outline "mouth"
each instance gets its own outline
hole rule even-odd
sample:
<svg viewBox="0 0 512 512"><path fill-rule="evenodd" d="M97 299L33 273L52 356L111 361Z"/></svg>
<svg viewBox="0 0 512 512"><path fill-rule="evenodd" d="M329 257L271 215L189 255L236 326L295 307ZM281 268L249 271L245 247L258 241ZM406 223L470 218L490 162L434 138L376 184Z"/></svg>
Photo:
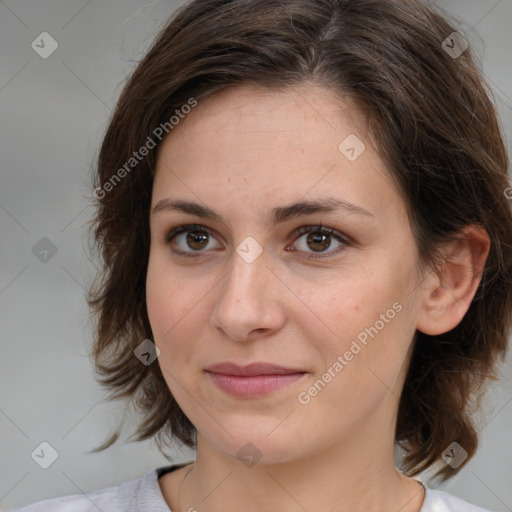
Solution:
<svg viewBox="0 0 512 512"><path fill-rule="evenodd" d="M209 375L213 382L219 389L228 394L237 397L254 398L260 396L269 394L293 383L300 379L307 373L303 370L283 367L269 363L253 363L245 366L241 366L229 362L225 362L211 366L205 370Z"/></svg>

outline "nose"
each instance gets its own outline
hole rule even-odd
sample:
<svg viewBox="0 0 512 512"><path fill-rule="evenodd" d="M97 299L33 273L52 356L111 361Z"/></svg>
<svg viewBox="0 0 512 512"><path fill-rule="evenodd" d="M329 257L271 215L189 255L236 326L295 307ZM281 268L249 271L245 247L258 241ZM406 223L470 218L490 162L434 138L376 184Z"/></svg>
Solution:
<svg viewBox="0 0 512 512"><path fill-rule="evenodd" d="M255 332L265 336L277 331L284 325L285 316L281 300L283 292L283 286L269 267L265 253L260 254L255 260L250 263L244 260L238 253L234 251L229 262L230 268L227 273L216 288L218 295L211 317L211 324L217 331L221 331L223 335L237 341L252 341Z"/></svg>

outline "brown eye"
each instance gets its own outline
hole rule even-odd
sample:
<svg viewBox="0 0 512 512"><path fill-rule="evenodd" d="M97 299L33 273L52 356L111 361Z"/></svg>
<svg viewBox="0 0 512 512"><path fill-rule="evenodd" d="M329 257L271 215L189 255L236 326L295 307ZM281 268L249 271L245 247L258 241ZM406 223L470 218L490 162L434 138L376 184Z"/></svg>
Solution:
<svg viewBox="0 0 512 512"><path fill-rule="evenodd" d="M199 225L183 225L172 229L165 235L165 243L171 245L171 250L177 254L190 257L198 256L207 250L219 248L219 245L211 247L211 243L216 241L211 232L204 227Z"/></svg>
<svg viewBox="0 0 512 512"><path fill-rule="evenodd" d="M315 226L302 226L297 232L298 238L294 245L298 245L298 251L310 254L309 258L319 258L337 255L351 245L350 240L341 234L336 232L331 228L325 227L321 225ZM334 246L334 250L328 250ZM299 235L307 235L303 237ZM319 254L316 257L315 253Z"/></svg>
<svg viewBox="0 0 512 512"><path fill-rule="evenodd" d="M313 251L318 252L322 252L329 248L331 244L331 235L316 233L309 233L306 239L307 244Z"/></svg>
<svg viewBox="0 0 512 512"><path fill-rule="evenodd" d="M209 235L206 232L194 231L192 232L187 232L185 240L187 245L191 248L195 250L200 250L207 246L208 239Z"/></svg>

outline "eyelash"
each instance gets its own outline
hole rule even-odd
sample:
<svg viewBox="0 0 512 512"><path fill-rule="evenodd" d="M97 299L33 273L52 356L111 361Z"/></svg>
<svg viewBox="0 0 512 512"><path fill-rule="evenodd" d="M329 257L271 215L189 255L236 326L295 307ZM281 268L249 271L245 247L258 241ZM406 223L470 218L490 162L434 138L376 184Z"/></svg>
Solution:
<svg viewBox="0 0 512 512"><path fill-rule="evenodd" d="M309 225L303 226L296 230L292 236L299 237L304 234L311 233L316 233L330 235L344 245L333 251L327 252L321 252L314 255L306 256L307 259L319 259L336 256L352 245L352 241L348 238L340 233L329 227L325 227L321 224L317 225ZM204 226L197 224L186 224L170 229L166 234L164 240L166 244L170 245L173 239L180 234L195 231L205 232L211 237L215 238L209 229ZM180 256L189 257L199 257L203 251L197 251L193 253L179 249L171 248L172 252Z"/></svg>

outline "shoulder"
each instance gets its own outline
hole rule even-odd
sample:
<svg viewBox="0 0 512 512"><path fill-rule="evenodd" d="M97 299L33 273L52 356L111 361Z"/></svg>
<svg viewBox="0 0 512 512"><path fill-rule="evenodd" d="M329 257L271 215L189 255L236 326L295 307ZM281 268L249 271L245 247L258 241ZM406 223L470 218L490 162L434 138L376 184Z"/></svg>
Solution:
<svg viewBox="0 0 512 512"><path fill-rule="evenodd" d="M115 511L122 510L118 507L119 503L119 490L121 486L111 487L98 490L84 494L76 494L42 500L12 511L15 512L89 512L101 510L102 506L107 503L111 506L110 510Z"/></svg>
<svg viewBox="0 0 512 512"><path fill-rule="evenodd" d="M443 491L427 488L426 491L424 503L420 511L421 512L492 512L488 510L469 503L453 495Z"/></svg>
<svg viewBox="0 0 512 512"><path fill-rule="evenodd" d="M83 494L76 494L42 500L12 511L13 512L97 512L101 510L112 512L136 512L144 510L150 510L167 512L170 510L165 505L158 483L158 472L163 468L156 468L148 471L145 475L117 486L108 487Z"/></svg>

